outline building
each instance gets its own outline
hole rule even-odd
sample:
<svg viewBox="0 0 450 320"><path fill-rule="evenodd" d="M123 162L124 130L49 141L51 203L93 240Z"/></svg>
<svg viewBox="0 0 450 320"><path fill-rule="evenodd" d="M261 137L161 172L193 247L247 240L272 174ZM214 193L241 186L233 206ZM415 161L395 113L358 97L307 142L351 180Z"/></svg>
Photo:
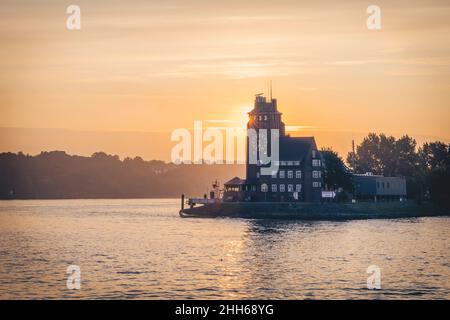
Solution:
<svg viewBox="0 0 450 320"><path fill-rule="evenodd" d="M370 173L364 174L353 174L353 181L355 189L355 197L358 199L383 200L393 200L406 199L407 192L406 189L406 182L405 178L399 177L386 177L379 175L374 175Z"/></svg>
<svg viewBox="0 0 450 320"><path fill-rule="evenodd" d="M249 160L249 138L247 138L247 148L246 179L234 178L224 184L224 201L287 201L316 202L320 201L323 183L322 176L323 160L321 154L318 150L314 137L291 137L285 133L285 125L282 121L282 115L277 108L277 100L271 98L268 102L265 97L257 94L253 110L249 112L249 121L246 129L254 129L257 133L262 129L267 129L268 150L270 150L270 129L279 129L279 148L278 173L271 175L261 175L261 169L270 165L260 165L260 159L253 165Z"/></svg>

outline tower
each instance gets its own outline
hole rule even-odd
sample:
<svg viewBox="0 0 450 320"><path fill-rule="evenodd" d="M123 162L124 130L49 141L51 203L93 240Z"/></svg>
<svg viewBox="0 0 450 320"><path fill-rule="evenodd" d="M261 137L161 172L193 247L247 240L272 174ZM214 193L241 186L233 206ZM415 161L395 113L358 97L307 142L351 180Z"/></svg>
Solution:
<svg viewBox="0 0 450 320"><path fill-rule="evenodd" d="M270 129L278 129L279 131L280 138L285 135L285 126L281 119L282 114L277 109L277 100L272 98L268 101L262 94L256 94L253 110L248 113L249 119L247 126L247 129L254 129L258 135L260 129L267 129L268 150L270 150L271 133ZM249 163L249 137L247 137L247 152L246 175L246 179L254 179L259 178L258 173L258 165ZM259 160L259 152L258 155Z"/></svg>

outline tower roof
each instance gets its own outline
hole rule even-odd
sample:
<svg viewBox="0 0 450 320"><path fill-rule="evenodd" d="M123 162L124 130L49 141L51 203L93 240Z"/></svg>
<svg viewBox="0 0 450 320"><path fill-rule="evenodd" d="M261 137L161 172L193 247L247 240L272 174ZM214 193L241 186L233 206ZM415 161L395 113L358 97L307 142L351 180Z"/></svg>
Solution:
<svg viewBox="0 0 450 320"><path fill-rule="evenodd" d="M268 101L267 98L261 95L256 95L254 106L253 110L249 112L249 114L262 113L279 113L277 109L277 101L276 99L272 99Z"/></svg>

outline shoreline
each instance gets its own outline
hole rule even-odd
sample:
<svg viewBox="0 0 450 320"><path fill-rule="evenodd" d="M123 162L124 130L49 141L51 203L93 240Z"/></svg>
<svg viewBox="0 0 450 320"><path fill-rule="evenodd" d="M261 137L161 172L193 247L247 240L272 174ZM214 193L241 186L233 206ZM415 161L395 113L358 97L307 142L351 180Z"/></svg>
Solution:
<svg viewBox="0 0 450 320"><path fill-rule="evenodd" d="M203 218L226 217L234 218L263 219L287 219L310 220L328 220L332 221L341 220L384 219L412 218L442 216L450 216L450 209L440 208L430 203L424 203L420 205L411 201L405 202L375 202L339 203L269 203L265 202L251 203L238 202L206 204L202 206L190 208L185 208L180 211L180 216L184 218L190 217L195 218Z"/></svg>

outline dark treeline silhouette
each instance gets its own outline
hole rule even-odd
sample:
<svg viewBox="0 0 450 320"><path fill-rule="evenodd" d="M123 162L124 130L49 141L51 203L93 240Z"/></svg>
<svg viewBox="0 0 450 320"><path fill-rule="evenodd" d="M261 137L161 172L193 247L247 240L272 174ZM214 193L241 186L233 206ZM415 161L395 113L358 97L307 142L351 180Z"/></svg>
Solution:
<svg viewBox="0 0 450 320"><path fill-rule="evenodd" d="M330 148L325 148L321 150L323 159L325 163L325 169L323 173L324 184L326 189L333 190L337 190L339 187L348 192L352 192L354 188L353 189L353 184L351 172L337 152L334 151Z"/></svg>
<svg viewBox="0 0 450 320"><path fill-rule="evenodd" d="M231 177L244 174L244 165L176 165L159 161L145 161L139 157L120 160L118 156L108 155L102 152L95 153L90 157L69 155L62 151L52 151L33 156L23 154L5 153L0 153L0 199L52 199L75 198L152 198L179 197L182 192L188 195L204 195L210 188L212 183L216 178L221 184Z"/></svg>
<svg viewBox="0 0 450 320"><path fill-rule="evenodd" d="M450 200L449 196L450 184L450 145L439 141L424 144L418 148L414 139L406 135L398 139L384 134L380 134L370 133L357 147L356 152L350 152L347 157L347 162L352 170L357 173L373 172L371 173L387 176L398 176L406 178L408 197L419 201L426 200L431 200L436 203L445 206L450 207Z"/></svg>
<svg viewBox="0 0 450 320"><path fill-rule="evenodd" d="M62 151L52 151L33 156L22 154L0 153L0 199L42 199L75 198L152 198L179 197L181 193L191 196L199 196L208 192L214 179L222 183L235 176L244 176L245 165L176 165L155 160L145 161L139 157L120 160L118 156L108 155L102 152L95 153L90 157L68 155ZM450 183L450 144L439 142L426 143L418 148L415 140L408 136L404 136L398 139L382 134L378 135L371 133L357 146L355 153L350 152L347 157L347 166L337 153L330 149L322 149L325 165L324 182L328 189L342 188L348 192L352 191L351 173L364 173L369 172L386 176L400 176L406 178L408 198L420 201L429 200L444 206L450 207L449 187Z"/></svg>
<svg viewBox="0 0 450 320"><path fill-rule="evenodd" d="M347 157L347 166L338 154L331 149L322 149L322 153L325 163L324 182L326 187L334 190L340 188L351 194L353 187L351 173L358 173L363 174L369 172L378 175L400 177L405 177L407 184L407 197L418 201L429 200L442 206L450 207L450 199L449 195L450 185L450 145L439 141L423 144L420 148L414 139L406 135L398 139L382 134L370 133L357 147L355 151L350 152Z"/></svg>

